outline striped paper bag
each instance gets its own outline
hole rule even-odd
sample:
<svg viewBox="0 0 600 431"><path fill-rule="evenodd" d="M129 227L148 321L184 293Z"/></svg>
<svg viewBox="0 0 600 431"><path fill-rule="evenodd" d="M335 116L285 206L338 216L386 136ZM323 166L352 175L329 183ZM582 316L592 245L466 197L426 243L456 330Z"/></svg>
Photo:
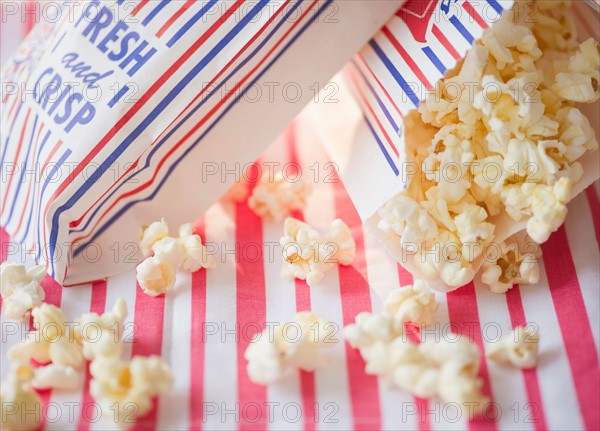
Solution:
<svg viewBox="0 0 600 431"><path fill-rule="evenodd" d="M3 68L1 135L2 188L0 225L13 237L11 254L33 255L36 260L47 263L49 273L62 284L72 285L102 278L133 266L138 260L138 228L162 216L176 224L197 217L244 175L248 167L325 82L384 24L400 5L402 0L361 2L261 0L255 2L215 0L203 1L99 0L87 2L38 3L40 21ZM23 13L12 2L5 14Z"/></svg>
<svg viewBox="0 0 600 431"><path fill-rule="evenodd" d="M322 103L311 107L308 112L332 160L338 164L344 182L361 217L399 262L414 275L428 278L434 288L445 291L455 289L461 285L449 285L436 276L426 276L415 263L420 245L409 249L377 227L380 220L378 212L388 201L407 189L411 177L420 170L408 156L405 138L405 122L409 113L414 112L429 93L435 92L437 82L455 67L486 29L495 25L509 9L519 6L515 13L520 13L519 22L533 22L537 11L535 2L531 8L509 0L409 0L369 43L352 60L338 77L340 103L335 106ZM583 2L575 2L573 13L577 20L580 42L592 36L598 40L598 15ZM586 153L579 161L583 168L583 177L574 185L570 198L575 196L599 178L600 166L598 151ZM526 229L526 221L515 222L504 211L490 219L495 226L493 246ZM580 105L599 137L599 103ZM415 142L421 140L425 149L431 144L431 137L419 136L416 132L412 138ZM473 262L474 272L483 264L484 256L483 252Z"/></svg>

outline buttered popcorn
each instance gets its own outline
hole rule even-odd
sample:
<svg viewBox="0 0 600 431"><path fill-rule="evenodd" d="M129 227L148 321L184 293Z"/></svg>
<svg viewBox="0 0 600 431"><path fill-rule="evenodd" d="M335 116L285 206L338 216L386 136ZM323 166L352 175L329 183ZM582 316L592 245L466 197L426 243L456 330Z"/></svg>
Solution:
<svg viewBox="0 0 600 431"><path fill-rule="evenodd" d="M18 362L12 364L6 379L0 386L0 429L10 431L33 431L39 428L42 417L42 400L32 386L32 381L34 378L34 373L31 367L25 363Z"/></svg>
<svg viewBox="0 0 600 431"><path fill-rule="evenodd" d="M138 283L143 291L150 296L160 296L173 287L176 277L176 270L181 269L192 272L198 271L202 268L214 268L216 264L214 257L208 253L207 247L203 245L201 237L194 233L193 225L188 223L180 226L178 238L169 236L169 230L164 218L159 222L154 222L143 231L140 246L147 257L136 267L136 276Z"/></svg>
<svg viewBox="0 0 600 431"><path fill-rule="evenodd" d="M293 370L298 368L307 371L312 371L325 365L326 361L318 352L330 343L336 342L335 335L335 326L311 312L301 312L296 314L294 321L277 325L272 331L268 328L255 336L245 351L244 356L248 362L247 367L248 376L254 383L266 385L281 379Z"/></svg>
<svg viewBox="0 0 600 431"><path fill-rule="evenodd" d="M540 252L539 246L535 243L526 235L522 239L515 236L508 239L509 244L503 243L497 248L489 248L489 255L485 257L481 272L481 280L484 284L488 285L491 291L497 293L505 293L516 284L529 285L538 283L540 278L539 265L538 259Z"/></svg>
<svg viewBox="0 0 600 431"><path fill-rule="evenodd" d="M541 3L535 20L522 22L531 1L523 1L515 3L515 9L485 31L461 63L442 80L420 106L405 119L407 158L417 164L419 171L410 177L407 190L386 203L378 212L380 230L407 250L409 246L418 250L414 258L414 266L420 275L428 279L442 281L452 289L471 282L487 247L495 241L498 217L506 215L515 222L524 222L527 234L536 242L543 243L564 221L573 188L583 175L580 158L598 148L598 142L588 120L575 103L591 103L599 100L600 58L598 42L590 39L578 44L567 1ZM485 266L483 279L497 291L504 291L510 281L536 282L536 266L524 264L516 271L516 262L508 263L510 258L497 264Z"/></svg>
<svg viewBox="0 0 600 431"><path fill-rule="evenodd" d="M281 220L292 213L292 211L301 209L306 205L306 201L311 192L309 185L301 178L294 178L295 181L285 177L282 172L278 172L272 177L269 175L264 175L253 190L248 202L251 209L259 216L272 218L276 220Z"/></svg>
<svg viewBox="0 0 600 431"><path fill-rule="evenodd" d="M444 402L455 403L464 408L466 412L481 413L490 400L482 394L483 381L478 377L480 365L480 355L478 347L464 338L453 338L447 341L443 336L440 340L428 338L418 343L410 342L404 330L404 324L409 321L420 321L424 323L430 319L429 315L435 307L429 302L433 300L420 282L415 285L397 289L390 294L382 312L378 313L365 312L358 314L354 324L344 327L344 336L351 346L358 349L366 364L365 373L378 376L384 383L423 398L438 397Z"/></svg>
<svg viewBox="0 0 600 431"><path fill-rule="evenodd" d="M283 248L283 261L281 275L285 278L297 278L306 281L309 286L313 286L323 279L326 272L336 264L349 265L353 262L356 252L356 246L349 227L340 219L336 219L332 223L328 234L324 236L304 222L293 218L287 218L284 223L284 236L279 240Z"/></svg>
<svg viewBox="0 0 600 431"><path fill-rule="evenodd" d="M44 265L37 265L28 269L22 264L3 262L0 266L0 291L2 298L2 308L6 316L11 319L20 320L24 318L26 313L33 308L42 303L45 297L45 293L40 284L46 273Z"/></svg>
<svg viewBox="0 0 600 431"><path fill-rule="evenodd" d="M525 327L518 326L507 335L489 346L487 353L487 357L503 365L511 365L518 368L533 368L537 366L538 348L540 339L539 334L534 328L529 326Z"/></svg>
<svg viewBox="0 0 600 431"><path fill-rule="evenodd" d="M134 425L136 418L146 415L152 408L152 402L153 398L170 389L173 383L173 378L170 368L157 356L135 356L128 362L122 360L117 356L100 356L93 360L90 366L90 372L92 376L90 383L90 394L110 418L114 418L118 425L124 428Z"/></svg>

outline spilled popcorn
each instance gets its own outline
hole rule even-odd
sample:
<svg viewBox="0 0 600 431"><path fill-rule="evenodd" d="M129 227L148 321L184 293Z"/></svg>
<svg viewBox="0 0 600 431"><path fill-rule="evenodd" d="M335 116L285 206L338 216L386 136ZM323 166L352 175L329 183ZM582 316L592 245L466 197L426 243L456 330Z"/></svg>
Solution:
<svg viewBox="0 0 600 431"><path fill-rule="evenodd" d="M413 270L421 277L456 288L473 280L487 248L497 240L499 221L510 219L512 223L523 223L530 238L542 244L564 221L574 185L582 178L583 169L579 159L598 148L598 142L588 120L576 105L580 103L593 103L600 99L600 54L597 40L589 39L580 44L576 40L576 30L571 17L568 2L537 2L536 19L523 21L532 2L522 0L516 2L513 10L484 32L463 61L440 82L420 106L405 119L407 160L416 164L418 171L409 178L407 190L389 201L378 212L378 227L389 240L407 250L412 246L416 251ZM495 291L506 291L512 282L535 283L538 277L536 267L507 254L493 264L485 265L483 279Z"/></svg>
<svg viewBox="0 0 600 431"><path fill-rule="evenodd" d="M528 369L537 367L538 348L540 337L538 331L529 326L523 327L518 326L507 335L488 347L487 357L503 365L511 365L515 367Z"/></svg>
<svg viewBox="0 0 600 431"><path fill-rule="evenodd" d="M173 383L173 376L168 366L157 356L150 356L146 357L136 356L127 362L122 360L117 356L110 355L108 356L100 356L93 360L90 366L90 372L92 376L90 383L90 394L100 405L104 412L110 413L110 417L114 419L120 427L134 426L136 417L143 417L152 409L152 399L171 388Z"/></svg>
<svg viewBox="0 0 600 431"><path fill-rule="evenodd" d="M311 312L298 312L293 322L283 323L276 326L272 332L269 328L257 334L248 346L244 354L244 358L248 361L247 368L248 376L254 383L266 385L281 379L293 370L298 368L307 371L312 371L325 365L327 361L318 353L322 349L327 347L328 343L336 342L334 325Z"/></svg>
<svg viewBox="0 0 600 431"><path fill-rule="evenodd" d="M66 319L61 309L51 304L44 303L32 310L34 326L37 331L28 333L25 342L14 345L7 352L8 359L15 362L27 363L32 359L41 364L50 363L57 366L44 371L47 382L49 372L81 373L85 362L82 351L81 345L77 343L66 325ZM79 383L72 379L71 384Z"/></svg>
<svg viewBox="0 0 600 431"><path fill-rule="evenodd" d="M116 420L119 426L126 427L133 425L137 417L145 415L152 407L152 399L172 386L173 377L168 365L158 356L135 356L128 362L121 360L124 323L127 316L127 305L120 297L111 310L100 315L96 313L86 313L68 325L63 310L45 302L32 310L35 332L28 333L25 342L12 346L7 353L8 359L12 361L12 368L0 391L2 406L2 429L13 430L37 430L41 417L41 400L35 390L76 390L82 386L84 365L89 359L91 375L90 392L100 406L104 415ZM8 408L11 403L18 403L22 408L13 411ZM29 364L32 359L38 362L39 366L33 369ZM20 415L25 411L29 413L24 417Z"/></svg>
<svg viewBox="0 0 600 431"><path fill-rule="evenodd" d="M11 319L20 320L24 318L27 312L36 306L42 303L45 297L45 293L40 284L46 273L44 265L37 265L28 269L22 264L4 262L0 266L0 290L2 298L2 308L6 316Z"/></svg>
<svg viewBox="0 0 600 431"><path fill-rule="evenodd" d="M216 265L214 257L208 253L206 246L202 244L202 238L193 232L193 224L185 224L180 226L178 238L170 236L169 229L164 219L159 222L154 222L144 229L141 234L140 247L146 259L139 264L136 269L136 276L138 283L144 292L151 296L160 296L173 287L176 277L176 271L180 269L192 272L196 272L202 268L213 269Z"/></svg>
<svg viewBox="0 0 600 431"><path fill-rule="evenodd" d="M432 321L432 316L437 308L433 294L425 282L416 281L414 285L396 289L388 296L382 312L378 313L363 312L358 314L354 323L345 327L344 332L345 337L352 347L358 349L366 364L366 374L376 375L386 384L408 392L418 397L429 398L437 396L443 401L449 403L456 403L475 415L481 413L490 400L482 394L483 381L478 377L480 365L480 352L476 345L464 338L446 339L426 339L418 343L410 343L404 330L404 324L411 322L426 325Z"/></svg>
<svg viewBox="0 0 600 431"><path fill-rule="evenodd" d="M300 177L294 183L284 176L282 172L277 172L273 178L269 175L264 175L253 190L248 202L249 206L255 213L261 217L267 217L276 220L281 220L296 210L302 209L306 204L306 200L311 192L309 185Z"/></svg>
<svg viewBox="0 0 600 431"><path fill-rule="evenodd" d="M309 286L313 286L324 278L326 272L336 264L349 265L353 262L356 252L355 242L348 226L340 219L334 220L327 235L323 236L307 224L294 218L286 218L284 224L284 236L279 240L283 248L284 259L281 272L283 278L297 278L306 281Z"/></svg>
<svg viewBox="0 0 600 431"><path fill-rule="evenodd" d="M11 364L11 368L5 381L3 381L0 387L0 422L2 430L29 431L37 430L41 421L42 415L42 400L32 386L32 382L34 375L32 368L28 365L20 362Z"/></svg>

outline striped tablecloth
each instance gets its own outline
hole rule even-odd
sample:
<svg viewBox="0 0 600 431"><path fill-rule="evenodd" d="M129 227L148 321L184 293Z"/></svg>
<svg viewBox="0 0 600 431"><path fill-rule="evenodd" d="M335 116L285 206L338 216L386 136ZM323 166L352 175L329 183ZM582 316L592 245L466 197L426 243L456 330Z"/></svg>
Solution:
<svg viewBox="0 0 600 431"><path fill-rule="evenodd" d="M260 160L284 163L298 160L305 180L314 183L314 191L302 216L316 228L325 229L334 218L341 217L350 225L357 244L357 260L352 266L331 270L321 284L311 289L303 282L283 280L280 276L280 250L276 245L282 233L282 223L259 219L245 204L217 203L195 223L204 240L217 246L217 269L178 275L176 287L164 297L150 298L137 287L134 270L91 285L63 289L49 278L45 279L46 301L61 306L70 319L86 312L108 310L119 296L125 298L130 310L126 325L126 355L160 354L171 365L175 376L174 389L157 400L155 411L135 424L137 429L181 430L186 429L428 429L600 429L600 370L598 360L600 334L600 206L597 188L591 188L570 203L567 221L543 247L540 284L536 286L515 287L504 296L491 293L477 281L450 294L438 294L439 309L434 329L442 334L456 332L469 335L481 346L508 332L511 326L528 323L538 325L541 335L539 368L528 371L508 369L482 359L481 377L485 380L484 390L495 403L486 420L469 423L455 409L433 400L422 400L389 388L364 373L364 363L358 353L341 340L341 327L353 321L357 312L381 308L381 294L412 280L363 228L341 182L334 175L311 130L300 121L291 126ZM339 325L338 339L327 352L329 365L312 374L301 372L279 383L265 388L249 381L243 353L253 335L269 324L292 319L296 311L310 309ZM103 430L113 428L111 417L101 416L88 391L89 378L79 392L43 392L45 430ZM5 358L6 350L21 339L26 329L2 317L1 376L6 376L9 365ZM9 239L2 231L0 260L21 261ZM3 48L8 37L13 45L16 25L2 23L1 34Z"/></svg>

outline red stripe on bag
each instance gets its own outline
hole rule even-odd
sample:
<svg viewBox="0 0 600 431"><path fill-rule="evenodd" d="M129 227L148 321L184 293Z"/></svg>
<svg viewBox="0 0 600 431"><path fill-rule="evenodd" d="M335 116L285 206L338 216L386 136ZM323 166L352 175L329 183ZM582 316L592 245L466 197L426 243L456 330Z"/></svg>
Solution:
<svg viewBox="0 0 600 431"><path fill-rule="evenodd" d="M418 65L408 52L406 51L395 37L390 31L387 27L383 27L381 31L388 39L402 58L404 60L411 70L419 80L422 83L426 86L426 89L432 89L433 87L427 78Z"/></svg>
<svg viewBox="0 0 600 431"><path fill-rule="evenodd" d="M83 392L79 420L77 424L77 431L89 431L92 422L95 421L96 409L95 402L89 391L91 376L89 369L89 362L86 366ZM92 284L91 289L91 298L89 311L101 315L106 309L107 285L107 281L99 281ZM88 410L91 406L95 407L89 411Z"/></svg>
<svg viewBox="0 0 600 431"><path fill-rule="evenodd" d="M570 367L581 411L585 425L587 430L595 430L600 429L600 375L598 356L590 324L573 260L569 247L564 225L554 233L547 242L542 246L544 263L548 282Z"/></svg>
<svg viewBox="0 0 600 431"><path fill-rule="evenodd" d="M182 14L194 4L196 0L187 0L181 8L166 21L164 25L160 28L156 34L156 37L161 37L171 26Z"/></svg>
<svg viewBox="0 0 600 431"><path fill-rule="evenodd" d="M452 331L464 336L468 336L476 343L480 350L481 354L481 361L480 376L483 380L483 385L482 392L490 398L490 402L493 402L493 396L491 388L491 383L487 367L477 302L474 283L472 282L454 291L447 293L447 299L449 319ZM496 430L498 426L496 422L479 417L469 422L469 428L472 430ZM462 412L467 414L470 412Z"/></svg>
<svg viewBox="0 0 600 431"><path fill-rule="evenodd" d="M477 11L471 4L468 0L465 0L462 6L467 12L483 30L489 27L487 23L480 15Z"/></svg>
<svg viewBox="0 0 600 431"><path fill-rule="evenodd" d="M145 294L136 281L136 297L135 301L133 342L131 356L133 357L137 355L147 356L152 355L161 355L162 351L163 328L165 296L152 297ZM146 416L138 418L134 425L134 429L141 430L152 430L156 429L159 399L158 398L153 401L153 408Z"/></svg>
<svg viewBox="0 0 600 431"><path fill-rule="evenodd" d="M19 162L19 158L25 134L26 129L28 124L28 120L31 112L31 108L28 108L26 116L21 129L21 133L17 150L14 160L17 164ZM14 172L9 175L7 183L5 187L3 187L2 193L4 197L2 201L2 209L0 212L2 215L7 208L6 203L11 187L12 181L16 174L16 172Z"/></svg>
<svg viewBox="0 0 600 431"><path fill-rule="evenodd" d="M265 386L255 384L248 377L244 352L255 334L260 332L265 328L266 312L266 302L265 279L262 242L263 238L262 219L255 214L248 206L246 202L236 204L235 208L236 244L236 309L238 330L237 357L238 396L240 419L239 430L259 430L266 429L268 425L267 417L263 414L267 399L267 391ZM257 178L257 163L248 172L249 178Z"/></svg>
<svg viewBox="0 0 600 431"><path fill-rule="evenodd" d="M201 269L192 274L191 307L191 329L190 352L191 356L190 365L190 430L198 430L202 429L203 419L203 404L204 398L203 394L205 358L204 325L206 317L206 298L207 278L206 269ZM195 229L195 233L201 236L203 243L205 242L205 219L203 216L199 223Z"/></svg>
<svg viewBox="0 0 600 431"><path fill-rule="evenodd" d="M336 216L343 219L351 229L356 245L356 257L354 263L350 266L338 266L341 302L344 326L353 323L356 316L359 312L372 310L366 263L364 239L361 220L346 191L338 175L336 175L334 185ZM377 377L368 375L364 373L365 364L358 351L345 342L347 362L348 379L354 426L354 430L366 430L381 429L381 412Z"/></svg>
<svg viewBox="0 0 600 431"><path fill-rule="evenodd" d="M531 414L531 421L536 430L544 430L548 429L541 393L537 371L536 369L523 369L522 372L528 398L528 402L532 408L527 409ZM526 326L527 322L521 296L519 285L516 285L506 293L506 299L512 327Z"/></svg>

